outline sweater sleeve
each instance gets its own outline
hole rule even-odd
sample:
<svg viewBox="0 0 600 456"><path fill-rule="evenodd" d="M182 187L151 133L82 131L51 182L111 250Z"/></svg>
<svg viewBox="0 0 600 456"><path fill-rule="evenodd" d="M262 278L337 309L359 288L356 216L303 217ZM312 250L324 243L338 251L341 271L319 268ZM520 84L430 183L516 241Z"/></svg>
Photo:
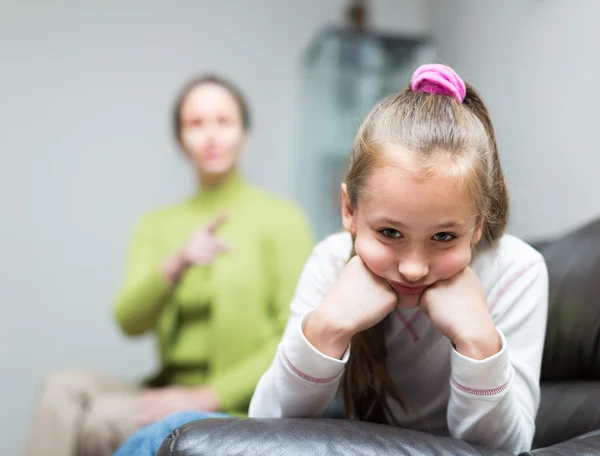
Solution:
<svg viewBox="0 0 600 456"><path fill-rule="evenodd" d="M540 256L536 261L506 273L497 286L497 292L490 297L489 306L502 342L501 351L490 358L478 361L466 357L455 351L451 354L451 392L448 408L448 424L451 435L456 438L517 453L530 449L535 429L535 420L540 398L540 387L539 383L548 303L548 275L544 260Z"/></svg>
<svg viewBox="0 0 600 456"><path fill-rule="evenodd" d="M154 328L162 309L161 302L170 289L160 274L161 265L164 258L160 250L160 244L155 235L156 227L154 217L147 215L140 220L134 230L129 251L125 279L121 290L117 298L114 310L117 321L124 332L130 336L140 335Z"/></svg>
<svg viewBox="0 0 600 456"><path fill-rule="evenodd" d="M331 358L321 353L310 344L303 334L303 328L307 317L322 301L326 293L337 277L334 260L326 240L316 246L306 264L301 275L296 292L290 307L291 314L283 337L270 367L260 380L251 402L249 413L251 417L308 417L319 416L327 407L336 393L340 378L349 355L349 348L341 360Z"/></svg>
<svg viewBox="0 0 600 456"><path fill-rule="evenodd" d="M308 221L302 212L294 206L288 206L277 214L278 223L273 225L265 246L269 259L267 272L271 286L271 295L265 313L270 320L270 332L266 340L258 350L244 360L212 379L210 383L217 393L222 410L240 410L246 407L262 374L266 371L272 359L288 318L289 303L292 299L302 268L314 244L314 239Z"/></svg>

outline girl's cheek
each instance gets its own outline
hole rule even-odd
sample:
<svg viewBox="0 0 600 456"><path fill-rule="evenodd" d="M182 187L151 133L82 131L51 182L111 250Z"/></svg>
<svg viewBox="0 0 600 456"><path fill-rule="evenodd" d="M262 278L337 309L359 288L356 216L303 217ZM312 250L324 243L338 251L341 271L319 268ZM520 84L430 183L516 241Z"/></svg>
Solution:
<svg viewBox="0 0 600 456"><path fill-rule="evenodd" d="M457 247L444 251L439 259L437 266L438 272L442 279L447 279L453 276L465 268L469 263L471 259L471 249L467 246L457 246Z"/></svg>
<svg viewBox="0 0 600 456"><path fill-rule="evenodd" d="M381 277L386 277L386 272L391 266L393 262L393 255L390 251L390 248L373 238L357 236L355 243L355 251L361 258L369 269L375 274Z"/></svg>

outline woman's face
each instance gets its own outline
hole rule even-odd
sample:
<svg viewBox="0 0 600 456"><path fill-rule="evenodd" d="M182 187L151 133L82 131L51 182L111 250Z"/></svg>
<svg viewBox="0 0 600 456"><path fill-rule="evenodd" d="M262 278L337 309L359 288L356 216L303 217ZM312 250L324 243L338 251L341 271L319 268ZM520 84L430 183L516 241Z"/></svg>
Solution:
<svg viewBox="0 0 600 456"><path fill-rule="evenodd" d="M226 175L236 167L244 145L246 137L240 107L236 99L226 88L214 83L204 83L194 88L187 96L181 106L181 128L180 135L182 147L191 159L203 180L213 180Z"/></svg>

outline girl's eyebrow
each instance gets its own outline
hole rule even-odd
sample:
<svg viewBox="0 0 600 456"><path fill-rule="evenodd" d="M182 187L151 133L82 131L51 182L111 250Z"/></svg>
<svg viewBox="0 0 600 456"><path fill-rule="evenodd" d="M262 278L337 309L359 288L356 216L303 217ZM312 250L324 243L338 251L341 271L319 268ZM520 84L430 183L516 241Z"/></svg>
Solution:
<svg viewBox="0 0 600 456"><path fill-rule="evenodd" d="M395 226L402 228L407 228L407 225L399 221L383 216L385 217L374 217L374 221ZM436 229L443 229L454 228L459 227L463 225L463 223L454 220L450 220L450 221L439 224L434 227Z"/></svg>

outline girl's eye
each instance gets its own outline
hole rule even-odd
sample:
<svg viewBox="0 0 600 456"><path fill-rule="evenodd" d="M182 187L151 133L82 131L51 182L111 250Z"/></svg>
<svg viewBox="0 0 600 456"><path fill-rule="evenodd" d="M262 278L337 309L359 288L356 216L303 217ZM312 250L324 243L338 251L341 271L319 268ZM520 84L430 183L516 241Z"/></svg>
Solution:
<svg viewBox="0 0 600 456"><path fill-rule="evenodd" d="M384 229L379 232L385 237L388 238L401 238L402 236L402 232L401 234L398 230L392 229Z"/></svg>
<svg viewBox="0 0 600 456"><path fill-rule="evenodd" d="M457 237L456 236L450 233L445 232L441 232L434 235L433 238L435 241L445 242L449 242L455 239Z"/></svg>

